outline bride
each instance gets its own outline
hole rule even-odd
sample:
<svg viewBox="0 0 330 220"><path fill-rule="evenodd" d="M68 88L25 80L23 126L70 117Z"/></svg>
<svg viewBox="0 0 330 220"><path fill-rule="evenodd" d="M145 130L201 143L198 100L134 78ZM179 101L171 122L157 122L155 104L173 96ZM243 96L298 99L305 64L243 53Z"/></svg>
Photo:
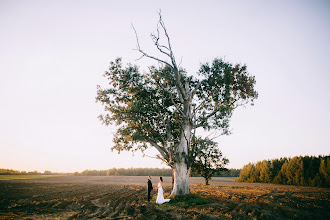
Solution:
<svg viewBox="0 0 330 220"><path fill-rule="evenodd" d="M162 184L163 180L161 176L160 179L160 180L158 184L158 193L156 201L157 204L162 204L166 202L168 202L171 200L169 199L164 199L163 192Z"/></svg>

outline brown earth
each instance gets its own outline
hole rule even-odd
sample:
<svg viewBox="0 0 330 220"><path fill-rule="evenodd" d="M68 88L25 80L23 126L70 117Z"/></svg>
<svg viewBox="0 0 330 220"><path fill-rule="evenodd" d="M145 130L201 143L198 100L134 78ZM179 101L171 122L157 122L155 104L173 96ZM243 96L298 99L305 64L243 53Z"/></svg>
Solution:
<svg viewBox="0 0 330 220"><path fill-rule="evenodd" d="M308 187L284 186L280 185L240 183L234 182L234 178L214 178L210 186L203 186L203 178L190 178L191 192L201 196L208 203L190 205L178 203L174 204L157 205L154 201L146 203L146 177L81 177L67 176L65 177L54 177L42 179L0 181L0 219L169 219L291 219L330 219L330 189ZM171 177L164 177L165 196L171 192ZM154 177L153 182L155 186L158 178ZM156 198L156 190L152 194Z"/></svg>

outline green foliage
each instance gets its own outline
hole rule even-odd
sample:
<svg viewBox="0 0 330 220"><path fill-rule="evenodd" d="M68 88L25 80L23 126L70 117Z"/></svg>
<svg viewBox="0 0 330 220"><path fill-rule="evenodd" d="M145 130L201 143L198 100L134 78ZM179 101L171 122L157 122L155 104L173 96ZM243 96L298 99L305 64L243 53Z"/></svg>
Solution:
<svg viewBox="0 0 330 220"><path fill-rule="evenodd" d="M199 72L200 78L198 79L192 76L187 76L183 69L178 70L180 81L175 80L173 69L169 66L159 67L150 67L148 72L140 73L139 68L130 64L123 68L120 57L110 64L109 70L103 75L109 80L109 88L98 87L96 100L105 106L105 113L98 118L106 125L112 124L118 126L114 139L114 145L111 149L119 152L123 150L132 151L141 150L142 152L151 146L156 148L160 153L159 159L163 159L167 162L175 161L175 155L168 151L168 141L175 143L172 152L176 152L176 147L180 144L184 124L191 123L189 133L194 129L201 127L205 129L220 129L223 134L229 134L229 120L235 108L251 102L259 96L254 89L255 78L248 73L245 66L231 64L220 59L214 59L211 65L207 63L202 65ZM189 87L191 96L188 104L178 91L181 84Z"/></svg>
<svg viewBox="0 0 330 220"><path fill-rule="evenodd" d="M303 185L303 163L301 157L293 157L293 158L283 165L281 171L280 171L281 173L282 171L286 178L286 184L291 185Z"/></svg>
<svg viewBox="0 0 330 220"><path fill-rule="evenodd" d="M169 204L172 205L181 206L185 206L189 207L197 205L204 205L209 203L211 202L203 198L199 195L197 194L191 193L186 195L180 196L176 195L172 197Z"/></svg>
<svg viewBox="0 0 330 220"><path fill-rule="evenodd" d="M259 176L260 182L269 183L271 180L271 174L270 167L271 165L269 161L268 161L265 160L261 162L260 167L260 178Z"/></svg>
<svg viewBox="0 0 330 220"><path fill-rule="evenodd" d="M194 159L191 168L191 174L200 174L205 180L205 184L207 185L212 176L217 172L230 172L224 166L230 162L226 157L222 157L222 153L218 147L217 143L207 138L203 139L200 137L198 138L194 138L192 145L194 145Z"/></svg>
<svg viewBox="0 0 330 220"><path fill-rule="evenodd" d="M256 164L250 163L244 166L237 181L244 182L250 182L271 183L292 185L305 186L330 187L330 156L321 156L317 157L309 156L301 157L303 156L298 156L291 158L287 158L275 159L271 161L267 160L257 162Z"/></svg>
<svg viewBox="0 0 330 220"><path fill-rule="evenodd" d="M170 135L177 139L179 135L182 121L182 116L172 103L179 103L174 82L171 75L171 71L169 67L160 68L150 67L147 73L141 74L137 66L133 66L129 64L126 68L122 66L121 59L119 58L110 63L109 71L106 72L104 76L109 80L109 89L103 89L98 86L98 95L96 99L100 102L105 105L105 109L108 113L99 117L102 122L106 125L113 124L120 126L114 138L115 145L111 148L119 152L123 150L144 150L149 147L145 143L159 144L162 146L166 146L165 140L167 136L167 126L172 128ZM184 77L184 71L180 72Z"/></svg>
<svg viewBox="0 0 330 220"><path fill-rule="evenodd" d="M218 171L216 171L213 175L213 177L239 177L241 170L242 169L235 169L231 168L227 170L229 171L228 172Z"/></svg>
<svg viewBox="0 0 330 220"><path fill-rule="evenodd" d="M322 181L323 185L330 186L330 158L328 157L326 158L325 158L321 160L320 169L319 168L320 172L318 173L320 173L320 177Z"/></svg>

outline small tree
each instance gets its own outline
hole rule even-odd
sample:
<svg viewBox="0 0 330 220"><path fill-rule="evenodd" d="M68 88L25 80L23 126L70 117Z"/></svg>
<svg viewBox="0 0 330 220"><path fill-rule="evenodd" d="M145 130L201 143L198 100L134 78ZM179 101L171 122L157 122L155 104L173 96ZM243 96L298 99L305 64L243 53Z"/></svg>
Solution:
<svg viewBox="0 0 330 220"><path fill-rule="evenodd" d="M321 161L319 171L321 178L322 176L323 182L322 186L329 187L330 187L330 159L329 157L325 157L321 159Z"/></svg>
<svg viewBox="0 0 330 220"><path fill-rule="evenodd" d="M259 178L260 182L266 183L270 183L271 181L271 176L270 161L264 160L260 163L260 176Z"/></svg>
<svg viewBox="0 0 330 220"><path fill-rule="evenodd" d="M192 143L195 145L195 159L192 165L192 174L200 174L205 180L205 184L208 185L211 178L216 172L224 172L224 171L228 172L230 171L226 168L223 167L230 162L229 161L226 157L222 157L222 153L218 147L217 143L207 138L203 139L199 137Z"/></svg>
<svg viewBox="0 0 330 220"><path fill-rule="evenodd" d="M44 173L44 175L51 175L53 173L51 171L47 170L45 170Z"/></svg>

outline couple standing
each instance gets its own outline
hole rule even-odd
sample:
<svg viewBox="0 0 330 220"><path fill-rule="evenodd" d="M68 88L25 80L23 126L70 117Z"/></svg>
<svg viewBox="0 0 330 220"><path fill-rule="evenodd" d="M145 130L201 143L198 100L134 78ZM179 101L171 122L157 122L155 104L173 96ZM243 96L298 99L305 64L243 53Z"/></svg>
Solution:
<svg viewBox="0 0 330 220"><path fill-rule="evenodd" d="M160 177L160 180L157 187L158 187L158 192L156 202L158 204L162 204L166 202L168 202L171 200L169 199L164 199L163 193L163 189L162 185L163 181L162 177ZM150 201L150 196L152 189L153 189L151 180L151 176L148 176L147 188L148 192L148 201Z"/></svg>

